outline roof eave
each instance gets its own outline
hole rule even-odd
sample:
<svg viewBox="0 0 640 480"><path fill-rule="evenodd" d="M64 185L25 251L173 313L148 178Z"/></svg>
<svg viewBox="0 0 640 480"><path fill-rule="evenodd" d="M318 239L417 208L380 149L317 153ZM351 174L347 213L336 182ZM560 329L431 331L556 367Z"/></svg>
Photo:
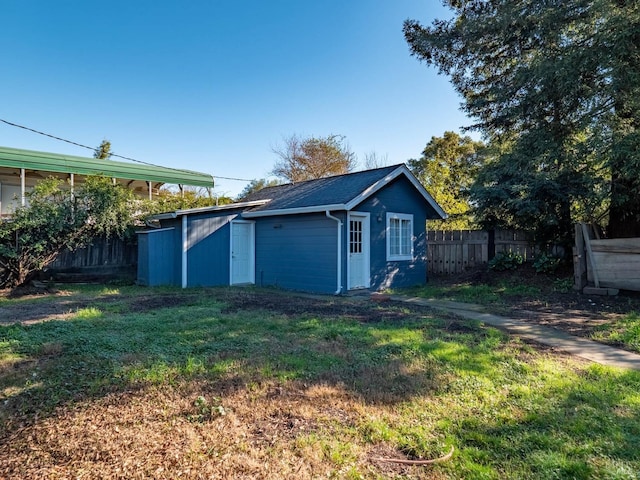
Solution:
<svg viewBox="0 0 640 480"><path fill-rule="evenodd" d="M121 179L147 181L161 183L208 187L214 187L214 179L212 175L193 171L156 166L135 164L111 160L90 158L11 148L7 147L0 147L0 167L15 168L22 168L47 172L83 175L102 175Z"/></svg>
<svg viewBox="0 0 640 480"><path fill-rule="evenodd" d="M320 205L305 207L252 211L244 212L242 217L249 218L255 218L280 215L287 215L309 213L319 213L327 211L341 211L339 210L351 211L368 198L400 176L403 175L408 179L425 200L433 209L440 219L446 219L448 216L431 195L427 191L424 187L405 165L401 165L381 179L374 183L348 202L344 204L334 204Z"/></svg>
<svg viewBox="0 0 640 480"><path fill-rule="evenodd" d="M271 200L259 200L247 202L243 202L233 203L217 206L201 207L189 209L176 210L176 215L186 215L200 213L204 213L214 211L218 211L232 209L245 208L249 208L263 205L269 202Z"/></svg>
<svg viewBox="0 0 640 480"><path fill-rule="evenodd" d="M166 213L162 213L153 215L149 217L147 217L151 220L163 220L174 219L177 217L176 212L170 212Z"/></svg>
<svg viewBox="0 0 640 480"><path fill-rule="evenodd" d="M334 211L347 210L345 204L328 204L324 205L319 205L304 207L291 208L267 210L243 212L243 217L248 218L255 218L272 216L283 215L289 215L311 213L321 213L327 211Z"/></svg>
<svg viewBox="0 0 640 480"><path fill-rule="evenodd" d="M196 208L176 210L176 211L157 214L148 217L153 220L163 220L174 219L180 216L187 215L220 211L228 210L249 208L263 205L269 202L271 200L257 200L259 201L233 203L217 206L200 207Z"/></svg>

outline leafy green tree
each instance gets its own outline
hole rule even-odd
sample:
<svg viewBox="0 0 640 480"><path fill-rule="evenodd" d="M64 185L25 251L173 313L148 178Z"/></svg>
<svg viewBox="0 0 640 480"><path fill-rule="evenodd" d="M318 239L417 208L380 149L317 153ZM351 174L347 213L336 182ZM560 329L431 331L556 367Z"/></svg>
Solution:
<svg viewBox="0 0 640 480"><path fill-rule="evenodd" d="M530 232L533 240L543 247L551 243L561 243L567 253L571 252L572 238L572 218L594 218L594 213L601 209L602 196L598 196L595 177L568 168L559 170L556 164L548 166L539 160L532 166L531 153L535 151L536 145L532 145L528 151L522 144L499 156L490 158L488 162L479 172L471 188L470 195L481 224L484 228L507 227Z"/></svg>
<svg viewBox="0 0 640 480"><path fill-rule="evenodd" d="M50 178L38 183L29 194L29 205L17 209L10 220L0 223L0 287L15 287L28 281L35 272L47 266L65 249L74 250L88 245L94 237L116 235L122 237L128 233L134 222L132 215L137 210L132 192L122 186L114 185L109 178L91 176L71 194L60 179Z"/></svg>
<svg viewBox="0 0 640 480"><path fill-rule="evenodd" d="M408 166L438 203L450 217L443 221L434 221L429 223L429 228L453 230L473 228L473 222L469 200L470 188L480 168L485 161L486 149L483 143L466 136L462 137L454 132L448 131L441 137L434 137L428 142L419 159L412 159L408 161Z"/></svg>
<svg viewBox="0 0 640 480"><path fill-rule="evenodd" d="M227 205L235 202L235 199L224 194L220 195L213 193L212 198L215 202L215 206Z"/></svg>
<svg viewBox="0 0 640 480"><path fill-rule="evenodd" d="M216 195L212 193L207 189L192 189L185 187L182 192L177 192L166 189L161 189L157 197L150 201L144 201L143 209L145 218L155 214L178 210L216 206L233 203L233 199L223 195Z"/></svg>
<svg viewBox="0 0 640 480"><path fill-rule="evenodd" d="M526 0L473 0L462 2L451 0L444 2L455 13L452 19L434 21L431 27L424 27L414 20L405 22L404 33L413 54L450 77L453 85L464 99L463 108L477 122L471 127L481 130L498 154L481 172L471 197L478 203L478 219L485 224L512 226L523 225L537 234L542 242L558 240L570 246L574 220L589 220L610 204L609 229L614 232L624 210L628 228L635 221L640 227L640 188L637 172L639 151L637 135L638 109L638 56L639 8L635 2L619 0L552 0L541 2Z"/></svg>
<svg viewBox="0 0 640 480"><path fill-rule="evenodd" d="M290 182L297 182L348 173L354 169L357 163L356 156L350 149L344 136L338 135L330 135L326 137L318 137L300 138L296 134L284 140L284 145L276 148L273 151L279 158L274 167L273 174Z"/></svg>
<svg viewBox="0 0 640 480"><path fill-rule="evenodd" d="M248 184L244 188L237 197L237 201L241 201L249 195L262 189L267 187L276 186L281 184L281 182L275 179L267 180L269 179L254 179Z"/></svg>

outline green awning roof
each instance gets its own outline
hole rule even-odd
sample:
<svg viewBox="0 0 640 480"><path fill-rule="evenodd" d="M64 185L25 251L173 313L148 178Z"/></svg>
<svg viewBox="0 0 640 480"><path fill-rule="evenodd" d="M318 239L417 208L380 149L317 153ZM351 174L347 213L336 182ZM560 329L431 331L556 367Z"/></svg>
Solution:
<svg viewBox="0 0 640 480"><path fill-rule="evenodd" d="M186 170L101 159L89 158L4 147L0 147L0 167L21 168L37 171L85 175L102 175L122 179L136 180L193 186L214 187L213 175Z"/></svg>

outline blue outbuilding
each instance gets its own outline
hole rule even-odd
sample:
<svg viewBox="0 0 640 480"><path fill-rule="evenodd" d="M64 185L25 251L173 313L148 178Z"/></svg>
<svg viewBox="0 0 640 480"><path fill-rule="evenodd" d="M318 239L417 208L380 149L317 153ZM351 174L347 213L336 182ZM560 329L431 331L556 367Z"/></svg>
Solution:
<svg viewBox="0 0 640 480"><path fill-rule="evenodd" d="M425 283L427 275L426 222L431 219L444 219L447 215L404 164L325 178L265 188L246 197L242 202L216 207L181 210L155 216L160 228L139 232L138 283L145 285L178 285L183 287L252 284L319 293L339 294L358 289L380 290Z"/></svg>

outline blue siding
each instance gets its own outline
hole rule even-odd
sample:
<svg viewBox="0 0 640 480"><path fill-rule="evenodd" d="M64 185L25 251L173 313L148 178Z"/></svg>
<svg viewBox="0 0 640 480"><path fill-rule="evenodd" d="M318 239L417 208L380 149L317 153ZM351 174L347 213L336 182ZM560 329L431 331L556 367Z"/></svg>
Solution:
<svg viewBox="0 0 640 480"><path fill-rule="evenodd" d="M181 259L182 246L182 230L181 219L178 218L161 222L162 227L174 228L174 233L173 237L174 241L174 251L172 258L173 280L170 285L181 286L182 280L181 267L182 257Z"/></svg>
<svg viewBox="0 0 640 480"><path fill-rule="evenodd" d="M150 284L149 271L149 247L148 234L140 232L138 234L138 254L137 277L137 284L147 286ZM173 255L172 251L171 255Z"/></svg>
<svg viewBox="0 0 640 480"><path fill-rule="evenodd" d="M230 221L237 217L236 213L231 214L227 213L223 215L213 216L211 214L193 215L188 216L187 255L187 286L205 286L228 285L230 276Z"/></svg>
<svg viewBox="0 0 640 480"><path fill-rule="evenodd" d="M140 232L138 236L138 284L149 286L168 285L175 285L175 229L163 229L143 232Z"/></svg>
<svg viewBox="0 0 640 480"><path fill-rule="evenodd" d="M239 215L237 210L233 212L213 212L187 215L187 286L206 286L229 285L230 251L230 222ZM143 246L139 251L139 261L149 264L138 269L141 283L150 276L148 269L153 260L159 267L167 271L163 274L171 280L162 284L182 285L182 217L162 221L162 228L173 227L171 231L172 247L170 252L166 247L161 251L159 245L151 245L140 236Z"/></svg>
<svg viewBox="0 0 640 480"><path fill-rule="evenodd" d="M427 278L426 218L431 214L431 208L413 186L409 180L404 177L399 177L355 208L353 211L370 212L371 216L370 230L371 234L370 255L371 279L371 288L377 290L387 288L405 287L425 283ZM386 212L413 214L414 242L414 261L386 261Z"/></svg>
<svg viewBox="0 0 640 480"><path fill-rule="evenodd" d="M328 218L323 214L308 214L271 217L256 219L256 284L266 286L277 286L287 289L323 293L335 293L337 286L337 222Z"/></svg>

